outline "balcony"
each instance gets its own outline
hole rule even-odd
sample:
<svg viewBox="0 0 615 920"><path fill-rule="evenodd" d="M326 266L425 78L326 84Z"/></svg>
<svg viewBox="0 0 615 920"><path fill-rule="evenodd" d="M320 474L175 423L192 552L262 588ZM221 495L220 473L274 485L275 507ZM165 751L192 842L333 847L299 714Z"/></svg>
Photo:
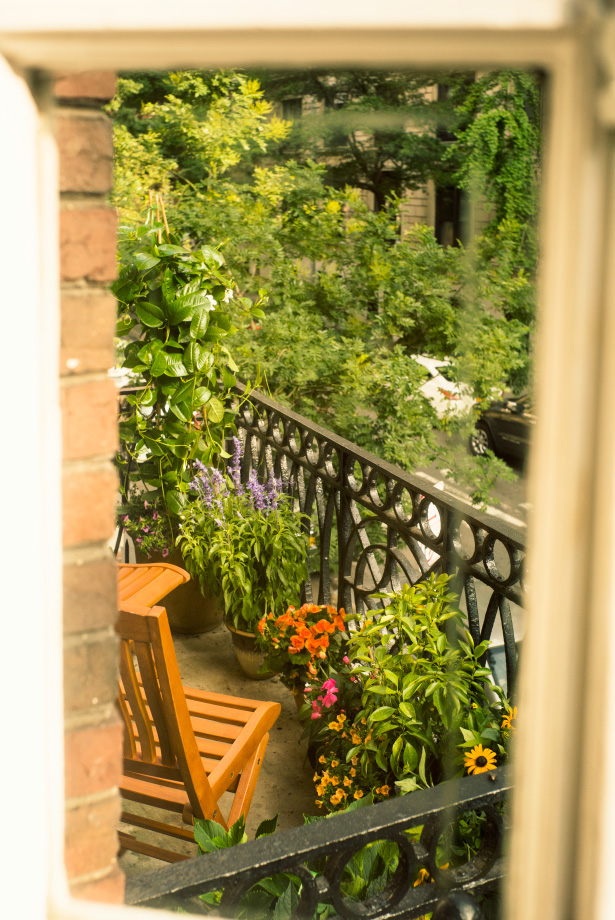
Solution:
<svg viewBox="0 0 615 920"><path fill-rule="evenodd" d="M487 659L497 679L514 694L519 639L523 628L523 587L524 535L476 511L262 395L253 393L237 410L236 425L244 445L242 478L245 482L253 469L263 479L272 474L282 479L310 522L310 576L303 587L303 600L334 604L354 613L358 622L381 603L370 595L417 582L432 573L449 573L474 641L494 640ZM202 912L201 893L225 890L217 911L223 916L235 916L240 898L259 880L282 872L301 880L301 895L292 917L312 918L318 903L330 903L341 917L417 918L435 910L434 917L480 917L479 907L468 898L497 888L504 872L501 850L510 780L507 768L439 785L305 827L283 831L271 837L128 878L126 903ZM399 848L398 867L384 889L367 901L349 903L340 890L345 865L353 854L370 842L392 840ZM486 815L479 852L468 862L451 870L436 865L436 846L444 830L459 816L472 811ZM426 868L435 884L412 887L417 867ZM418 828L412 840L403 832Z"/></svg>

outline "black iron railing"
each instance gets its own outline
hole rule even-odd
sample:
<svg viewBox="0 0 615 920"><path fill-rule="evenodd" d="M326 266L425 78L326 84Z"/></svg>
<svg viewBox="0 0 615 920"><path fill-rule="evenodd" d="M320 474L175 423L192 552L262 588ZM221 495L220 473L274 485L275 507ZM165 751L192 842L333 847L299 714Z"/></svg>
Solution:
<svg viewBox="0 0 615 920"><path fill-rule="evenodd" d="M242 477L246 479L251 469L282 478L310 520L315 549L310 559L313 578L305 585L305 599L325 603L333 602L359 617L382 602L369 596L378 591L398 589L403 582L414 583L432 572L451 574L474 640L491 639L497 619L501 624L508 694L513 692L517 660L517 646L511 606L522 607L522 566L525 553L523 534L475 511L433 487L260 394L252 393L240 408L235 421L245 446ZM312 597L313 585L317 587L317 597Z"/></svg>
<svg viewBox="0 0 615 920"><path fill-rule="evenodd" d="M434 920L480 920L482 914L473 897L499 888L503 875L502 841L506 823L505 801L510 790L507 768L502 768L495 773L487 773L423 790L272 836L174 864L126 880L126 900L127 904L183 909L193 913L203 910L198 896L215 890L224 892L216 912L218 916L237 918L242 898L257 882L285 872L301 882L299 902L293 914L293 920L314 920L317 904L329 904L343 920L411 920L434 910ZM344 895L344 868L358 851L374 841L390 841L398 845L398 867L384 888L365 901L354 901ZM455 868L441 868L442 855L436 851L444 833L457 819L471 811L482 815L479 846L475 857ZM425 868L433 881L414 887L419 868ZM413 839L405 832L416 829Z"/></svg>

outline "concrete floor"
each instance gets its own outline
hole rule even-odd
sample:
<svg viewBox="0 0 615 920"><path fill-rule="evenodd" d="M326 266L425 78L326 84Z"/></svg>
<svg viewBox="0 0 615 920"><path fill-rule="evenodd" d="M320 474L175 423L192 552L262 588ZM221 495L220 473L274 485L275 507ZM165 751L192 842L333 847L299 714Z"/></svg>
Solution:
<svg viewBox="0 0 615 920"><path fill-rule="evenodd" d="M306 742L301 740L302 729L298 719L294 699L278 678L256 681L245 678L236 661L229 632L221 625L210 632L195 637L173 636L182 681L189 686L233 695L279 702L282 708L281 715L271 731L269 743L247 821L247 832L250 840L261 821L279 814L278 829L286 829L303 824L303 813L318 814L318 809L315 805L316 794L312 780L313 772L306 760ZM150 871L163 865L161 861L127 851L119 859L120 866L127 875ZM128 833L148 839L147 832L140 832L131 827L125 827ZM187 843L183 851L188 855L196 855L196 848ZM152 841L160 843L162 839L149 836ZM155 817L151 810L142 813ZM177 850L183 846L178 841Z"/></svg>

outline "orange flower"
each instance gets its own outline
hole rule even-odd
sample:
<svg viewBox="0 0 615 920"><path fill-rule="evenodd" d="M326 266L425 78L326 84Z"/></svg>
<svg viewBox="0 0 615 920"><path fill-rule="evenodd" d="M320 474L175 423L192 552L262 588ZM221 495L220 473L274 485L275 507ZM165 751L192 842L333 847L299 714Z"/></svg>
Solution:
<svg viewBox="0 0 615 920"><path fill-rule="evenodd" d="M308 671L311 676L316 676L317 674L317 669L313 666L312 661L308 662Z"/></svg>
<svg viewBox="0 0 615 920"><path fill-rule="evenodd" d="M305 646L311 655L315 655L319 653L320 647L320 640L311 638L306 640Z"/></svg>
<svg viewBox="0 0 615 920"><path fill-rule="evenodd" d="M354 792L353 797L356 799L360 799L364 795L363 791L359 789Z"/></svg>
<svg viewBox="0 0 615 920"><path fill-rule="evenodd" d="M257 627L259 632L262 634L265 626L266 619L264 616L259 622Z"/></svg>
<svg viewBox="0 0 615 920"><path fill-rule="evenodd" d="M335 627L340 631L344 631L345 627L344 617L338 614L333 621Z"/></svg>
<svg viewBox="0 0 615 920"><path fill-rule="evenodd" d="M296 635L291 637L291 645L297 652L303 649L305 645L304 639Z"/></svg>
<svg viewBox="0 0 615 920"><path fill-rule="evenodd" d="M278 617L274 624L277 626L283 628L294 625L293 619L289 612Z"/></svg>
<svg viewBox="0 0 615 920"><path fill-rule="evenodd" d="M309 628L308 629L302 622L297 630L297 635L304 639L308 639L312 637L312 634Z"/></svg>
<svg viewBox="0 0 615 920"><path fill-rule="evenodd" d="M317 632L332 633L335 631L335 627L332 623L324 619L322 619L316 623L314 628Z"/></svg>

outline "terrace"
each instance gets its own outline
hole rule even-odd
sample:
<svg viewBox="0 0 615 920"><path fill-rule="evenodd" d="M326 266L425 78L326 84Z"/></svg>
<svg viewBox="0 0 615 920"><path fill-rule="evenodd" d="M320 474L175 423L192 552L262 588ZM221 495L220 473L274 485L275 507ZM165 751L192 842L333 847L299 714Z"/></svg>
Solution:
<svg viewBox="0 0 615 920"><path fill-rule="evenodd" d="M497 806L510 792L510 778L504 768L495 775L474 777L386 802L310 827L300 827L302 812L316 813L311 775L290 694L276 681L251 686L249 695L281 701L284 712L270 745L249 828L281 811L281 832L271 839L149 871L127 854L121 862L128 874L126 903L199 909L198 894L224 888L223 915L234 916L239 897L260 879L285 871L305 882L296 916L308 918L318 901L331 901L342 916L418 917L435 908L452 889L475 895L498 887L504 871L501 855L503 825ZM303 588L304 600L335 604L355 613L359 622L381 603L372 594L415 583L433 572L450 574L475 643L490 638L498 652L487 659L503 683L514 689L518 646L523 626L522 592L524 536L477 512L262 395L253 393L237 412L236 423L243 445L242 481L246 482L254 469L262 480L270 474L282 479L310 520L314 552L310 554L310 576ZM223 687L225 692L248 695L244 680L232 662L224 628L199 638L174 637L182 678L191 686ZM384 891L359 905L349 905L338 889L345 862L367 842L391 840L405 848L406 858ZM464 864L444 873L435 866L435 845L447 824L470 810L490 815L479 852ZM412 888L418 866L429 867L437 885ZM421 839L411 844L402 831L422 827ZM327 867L314 879L306 866L316 860ZM481 916L475 904L469 916Z"/></svg>

